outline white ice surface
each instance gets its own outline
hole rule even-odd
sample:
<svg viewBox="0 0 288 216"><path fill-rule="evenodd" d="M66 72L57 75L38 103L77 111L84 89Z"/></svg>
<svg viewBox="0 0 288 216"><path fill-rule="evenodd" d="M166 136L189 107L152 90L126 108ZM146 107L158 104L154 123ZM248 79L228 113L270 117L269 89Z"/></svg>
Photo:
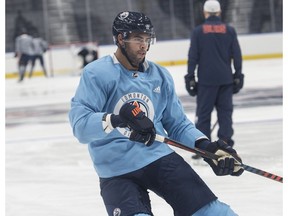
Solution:
<svg viewBox="0 0 288 216"><path fill-rule="evenodd" d="M6 216L97 216L107 215L100 194L97 175L94 171L86 145L79 144L72 134L66 113L57 113L57 110L64 110L69 108L69 102L74 93L79 80L78 76L46 78L41 77L26 79L21 85L13 79L6 80L6 111L14 110L13 115L7 112L6 117L6 143L5 148L6 164ZM283 109L281 105L272 105L268 106L257 106L242 108L235 108L233 117L236 143L235 147L246 164L281 176L283 175L282 163L283 139ZM179 149L174 149L186 159L206 182L221 200L227 203L241 216L278 216L283 215L283 184L245 171L241 177L216 177L209 166L199 165L195 166L190 158L191 154ZM270 60L244 61L243 68L245 75L245 88L273 89L282 86L282 59ZM187 95L184 85L183 77L186 72L186 66L168 67L175 81L176 90L179 95ZM164 201L151 192L151 198L153 211L156 216L173 216L172 210ZM37 109L36 113L22 113L23 108L33 110ZM187 112L188 117L193 121L195 112ZM51 114L44 113L51 108ZM43 111L43 115L37 116Z"/></svg>

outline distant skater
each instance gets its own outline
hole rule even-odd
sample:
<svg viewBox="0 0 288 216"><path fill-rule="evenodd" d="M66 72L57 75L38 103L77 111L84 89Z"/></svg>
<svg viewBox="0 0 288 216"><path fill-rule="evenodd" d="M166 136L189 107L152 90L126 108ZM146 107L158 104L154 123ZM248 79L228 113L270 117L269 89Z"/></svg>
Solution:
<svg viewBox="0 0 288 216"><path fill-rule="evenodd" d="M27 33L26 29L22 29L22 33L17 38L16 36L15 46L16 50L15 51L15 55L18 59L18 67L19 77L18 82L22 82L25 76L26 70L26 68L29 62L32 62L33 58L34 51L33 44L33 40L31 36Z"/></svg>
<svg viewBox="0 0 288 216"><path fill-rule="evenodd" d="M44 60L43 55L47 50L48 48L48 44L45 40L40 37L38 33L35 33L35 35L33 39L33 43L34 53L32 57L32 64L29 76L29 78L31 78L33 74L33 72L35 65L37 59L39 59L43 72L45 76L45 77L49 77L48 76L46 69Z"/></svg>
<svg viewBox="0 0 288 216"><path fill-rule="evenodd" d="M83 47L78 53L77 55L81 57L82 59L82 67L84 68L87 64L92 62L93 61L98 59L98 52L96 47L93 43L89 43Z"/></svg>

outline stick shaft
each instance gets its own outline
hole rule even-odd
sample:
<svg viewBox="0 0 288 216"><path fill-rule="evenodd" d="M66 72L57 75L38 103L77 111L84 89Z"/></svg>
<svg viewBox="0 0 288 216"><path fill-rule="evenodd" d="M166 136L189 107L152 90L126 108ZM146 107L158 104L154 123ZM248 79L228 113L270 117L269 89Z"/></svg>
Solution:
<svg viewBox="0 0 288 216"><path fill-rule="evenodd" d="M182 149L199 155L206 158L218 160L219 156L210 152L197 148L191 148L181 143L163 136L157 134L155 140L177 147ZM278 182L283 183L283 177L270 173L266 171L261 170L242 163L241 165L244 169L245 170L252 173L274 180Z"/></svg>
<svg viewBox="0 0 288 216"><path fill-rule="evenodd" d="M210 131L210 134L213 132L216 127L218 123L218 118L213 125Z"/></svg>
<svg viewBox="0 0 288 216"><path fill-rule="evenodd" d="M257 168L252 167L248 165L242 164L242 166L244 169L245 170L258 175L268 178L272 180L274 180L278 182L283 183L283 177L270 173L266 171L261 170Z"/></svg>

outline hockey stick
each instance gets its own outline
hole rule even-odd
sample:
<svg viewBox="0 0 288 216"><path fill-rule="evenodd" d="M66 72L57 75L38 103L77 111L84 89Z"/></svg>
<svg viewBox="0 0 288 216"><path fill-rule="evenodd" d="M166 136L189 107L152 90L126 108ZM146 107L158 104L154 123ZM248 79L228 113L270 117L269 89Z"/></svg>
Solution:
<svg viewBox="0 0 288 216"><path fill-rule="evenodd" d="M188 147L181 143L166 137L156 134L156 136L155 140L161 142L177 147L190 152L195 153L203 157L205 157L211 159L217 160L220 156L217 155L212 153L195 147L196 148L192 148ZM241 165L243 168L245 170L252 173L271 179L281 183L283 183L283 177L264 171L241 163Z"/></svg>
<svg viewBox="0 0 288 216"><path fill-rule="evenodd" d="M218 119L217 118L214 124L213 124L210 130L210 136L212 133L216 127L218 123ZM192 159L196 159L197 160L201 158L199 154L197 155L198 154L194 155L193 154Z"/></svg>
<svg viewBox="0 0 288 216"><path fill-rule="evenodd" d="M213 125L210 131L210 135L214 130L215 128L218 123L218 118Z"/></svg>

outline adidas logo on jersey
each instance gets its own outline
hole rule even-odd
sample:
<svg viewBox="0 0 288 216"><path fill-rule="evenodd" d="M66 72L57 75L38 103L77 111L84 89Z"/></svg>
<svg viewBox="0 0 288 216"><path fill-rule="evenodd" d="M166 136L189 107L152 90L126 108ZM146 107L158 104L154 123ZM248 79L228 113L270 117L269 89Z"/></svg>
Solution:
<svg viewBox="0 0 288 216"><path fill-rule="evenodd" d="M152 91L156 93L161 93L161 90L159 85L158 87L157 87Z"/></svg>

